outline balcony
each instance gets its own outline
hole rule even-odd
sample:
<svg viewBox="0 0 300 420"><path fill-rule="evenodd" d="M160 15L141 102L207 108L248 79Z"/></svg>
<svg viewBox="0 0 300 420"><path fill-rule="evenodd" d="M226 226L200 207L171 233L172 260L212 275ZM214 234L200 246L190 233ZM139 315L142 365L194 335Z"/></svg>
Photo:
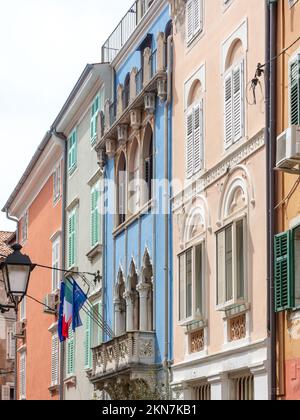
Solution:
<svg viewBox="0 0 300 420"><path fill-rule="evenodd" d="M121 376L131 379L135 375L155 365L155 332L129 332L122 336L114 338L112 341L105 343L93 349L93 370L91 380L99 389L103 389L106 382L117 377L119 380Z"/></svg>
<svg viewBox="0 0 300 420"><path fill-rule="evenodd" d="M118 53L121 49L126 43L140 22L147 13L152 4L153 4L154 0L136 0L132 6L127 12L115 29L111 34L102 47L102 63L107 62L108 63L112 62Z"/></svg>

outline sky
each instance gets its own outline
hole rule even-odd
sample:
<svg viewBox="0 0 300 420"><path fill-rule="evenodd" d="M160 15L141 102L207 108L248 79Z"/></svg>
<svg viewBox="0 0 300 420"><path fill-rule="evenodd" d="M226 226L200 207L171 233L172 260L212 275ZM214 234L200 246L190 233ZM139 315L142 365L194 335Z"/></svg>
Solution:
<svg viewBox="0 0 300 420"><path fill-rule="evenodd" d="M0 211L18 182L42 139L57 115L87 63L101 62L101 46L105 41L134 1L128 0L0 0L0 153ZM7 220L5 214L0 212L0 230L15 230L15 224Z"/></svg>

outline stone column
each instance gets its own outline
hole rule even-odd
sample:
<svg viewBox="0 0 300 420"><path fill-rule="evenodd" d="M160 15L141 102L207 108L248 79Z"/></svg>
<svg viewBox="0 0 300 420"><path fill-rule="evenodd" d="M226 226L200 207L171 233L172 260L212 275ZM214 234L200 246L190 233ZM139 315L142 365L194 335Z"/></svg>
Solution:
<svg viewBox="0 0 300 420"><path fill-rule="evenodd" d="M119 84L117 90L117 118L120 118L123 112L123 85Z"/></svg>
<svg viewBox="0 0 300 420"><path fill-rule="evenodd" d="M165 48L166 50L165 36L163 32L159 32L157 38L157 71L160 72L164 71L165 69Z"/></svg>
<svg viewBox="0 0 300 420"><path fill-rule="evenodd" d="M138 70L135 66L131 71L130 76L130 102L132 102L136 97L137 86L136 85L136 76L138 72Z"/></svg>
<svg viewBox="0 0 300 420"><path fill-rule="evenodd" d="M208 378L208 382L210 383L211 387L211 400L215 400L219 401L224 400L229 400L230 398L230 386L229 379L227 374L221 374Z"/></svg>
<svg viewBox="0 0 300 420"><path fill-rule="evenodd" d="M105 103L104 116L105 114L104 120L105 118L105 131L107 131L110 127L110 101L107 99Z"/></svg>
<svg viewBox="0 0 300 420"><path fill-rule="evenodd" d="M140 331L149 331L148 312L148 299L150 287L150 285L146 283L142 283L137 286L138 293L139 291L140 307Z"/></svg>
<svg viewBox="0 0 300 420"><path fill-rule="evenodd" d="M123 334L124 332L125 334L125 321L124 323L125 318L123 314L124 310L121 300L117 299L114 300L115 321L115 335L118 336Z"/></svg>
<svg viewBox="0 0 300 420"><path fill-rule="evenodd" d="M145 48L144 52L143 61L144 59L143 74L143 85L144 87L149 83L151 75L151 67L150 58L152 53L150 48Z"/></svg>
<svg viewBox="0 0 300 420"><path fill-rule="evenodd" d="M133 331L134 326L133 325L133 299L132 292L127 291L126 293L125 291L124 297L126 301L126 331Z"/></svg>
<svg viewBox="0 0 300 420"><path fill-rule="evenodd" d="M260 365L255 367L251 367L251 372L254 376L254 400L262 401L264 400L268 400L268 374L267 369L264 363Z"/></svg>

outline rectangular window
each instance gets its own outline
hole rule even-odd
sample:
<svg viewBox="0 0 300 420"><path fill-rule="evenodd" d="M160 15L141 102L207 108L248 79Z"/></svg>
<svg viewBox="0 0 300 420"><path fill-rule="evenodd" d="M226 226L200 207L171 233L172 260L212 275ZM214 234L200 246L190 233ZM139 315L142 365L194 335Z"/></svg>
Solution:
<svg viewBox="0 0 300 420"><path fill-rule="evenodd" d="M228 226L217 234L217 272L218 276L217 281L217 304L220 305L242 302L245 300L245 261L246 257L245 248L245 228L246 220L242 219Z"/></svg>
<svg viewBox="0 0 300 420"><path fill-rule="evenodd" d="M28 238L28 211L26 211L24 215L21 224L21 228L22 238L23 244Z"/></svg>
<svg viewBox="0 0 300 420"><path fill-rule="evenodd" d="M74 333L72 329L72 324L69 328L69 337L67 340L67 366L66 373L68 377L74 375L75 369L75 348Z"/></svg>
<svg viewBox="0 0 300 420"><path fill-rule="evenodd" d="M77 165L77 131L75 128L68 140L68 169L70 174L76 169Z"/></svg>
<svg viewBox="0 0 300 420"><path fill-rule="evenodd" d="M188 45L196 38L203 28L203 0L188 0L186 7L186 23L187 43Z"/></svg>
<svg viewBox="0 0 300 420"><path fill-rule="evenodd" d="M204 165L204 136L203 113L203 99L200 102L189 109L187 114L186 121L186 166L187 178L191 177L198 172L203 169Z"/></svg>
<svg viewBox="0 0 300 420"><path fill-rule="evenodd" d="M53 271L52 269L52 292L54 292L60 289L60 273L58 270L54 270L57 269L60 269L60 258L61 254L60 243L60 237L58 237L52 244L52 266L54 269Z"/></svg>
<svg viewBox="0 0 300 420"><path fill-rule="evenodd" d="M244 99L243 95L244 85L244 61L241 61L239 64L233 67L226 73L224 81L224 117L225 149L228 149L233 144L241 139L244 134Z"/></svg>
<svg viewBox="0 0 300 420"><path fill-rule="evenodd" d="M297 54L296 58L293 59L290 64L290 81L289 85L290 107L290 115L291 125L300 125L300 54Z"/></svg>
<svg viewBox="0 0 300 420"><path fill-rule="evenodd" d="M90 128L91 144L93 145L95 144L97 140L98 128L98 124L99 112L104 112L105 100L105 90L103 87L98 95L97 95L92 104L91 111L91 121Z"/></svg>
<svg viewBox="0 0 300 420"><path fill-rule="evenodd" d="M91 190L91 222L90 220L91 228L91 244L92 248L99 244L100 243L101 233L101 227L100 206L100 186L98 182Z"/></svg>
<svg viewBox="0 0 300 420"><path fill-rule="evenodd" d="M57 334L56 334L52 336L52 342L51 363L51 386L57 386L59 383L59 339Z"/></svg>
<svg viewBox="0 0 300 420"><path fill-rule="evenodd" d="M20 399L22 400L26 399L26 353L22 353L20 356L19 378L19 391Z"/></svg>
<svg viewBox="0 0 300 420"><path fill-rule="evenodd" d="M76 229L77 227L77 210L75 209L69 214L68 221L68 267L69 269L75 266L76 262L76 249L77 243L76 245L77 237Z"/></svg>
<svg viewBox="0 0 300 420"><path fill-rule="evenodd" d="M61 195L61 172L62 168L60 163L55 170L53 174L53 202L55 203L60 199Z"/></svg>
<svg viewBox="0 0 300 420"><path fill-rule="evenodd" d="M203 279L204 273L204 242L188 250L179 256L179 321L189 320L193 319L195 320L203 316L203 291L204 283Z"/></svg>

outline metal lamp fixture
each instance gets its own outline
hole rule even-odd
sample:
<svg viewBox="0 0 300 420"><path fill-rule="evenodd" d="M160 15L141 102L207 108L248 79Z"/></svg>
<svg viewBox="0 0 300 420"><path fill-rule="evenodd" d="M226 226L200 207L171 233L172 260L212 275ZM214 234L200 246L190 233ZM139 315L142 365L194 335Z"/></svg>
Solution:
<svg viewBox="0 0 300 420"><path fill-rule="evenodd" d="M12 303L13 303L17 306L23 299L27 292L30 276L31 273L36 266L37 265L33 264L28 256L21 253L22 246L18 244L12 245L13 253L8 256L5 261L1 263L0 268L2 272L5 285L6 292Z"/></svg>

